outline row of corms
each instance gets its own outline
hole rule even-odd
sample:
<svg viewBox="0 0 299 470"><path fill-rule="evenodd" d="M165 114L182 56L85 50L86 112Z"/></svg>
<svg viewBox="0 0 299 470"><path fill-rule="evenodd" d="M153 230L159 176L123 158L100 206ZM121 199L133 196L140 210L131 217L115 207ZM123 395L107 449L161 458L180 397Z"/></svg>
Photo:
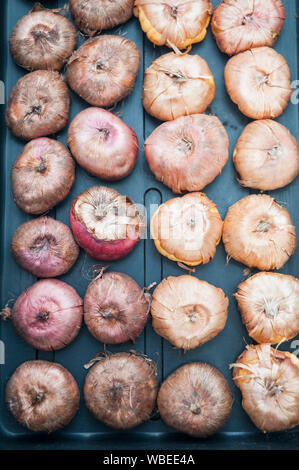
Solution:
<svg viewBox="0 0 299 470"><path fill-rule="evenodd" d="M151 235L160 254L191 269L212 259L222 236L228 256L264 271L280 268L294 252L297 241L294 228L288 212L267 195L246 196L230 208L223 224L215 204L200 191L220 173L228 158L228 135L217 117L203 114L214 97L215 88L213 76L205 60L197 55L188 55L190 46L204 38L212 13L211 3L207 0L184 2L139 0L111 2L72 0L70 9L78 28L89 36L127 21L134 11L149 39L155 44L168 46L175 51L161 56L145 70L143 104L148 113L164 122L145 141L145 156L154 175L176 193L191 191L188 195L171 199L159 207L151 220ZM113 344L134 340L143 331L150 309L155 331L177 347L187 350L196 347L217 335L224 327L227 318L228 300L222 290L190 275L166 278L157 286L152 296L124 274L99 272L89 286L83 301L70 285L50 278L67 272L77 260L80 245L93 259L112 261L127 255L141 238L145 223L137 206L127 197L108 187L96 186L83 192L74 200L70 210L71 228L49 217L41 217L20 226L12 238L12 254L20 266L43 280L37 282L18 298L13 308L4 310L3 317L11 317L18 333L35 348L46 350L60 349L74 339L80 329L83 315L89 331L102 343ZM14 199L19 207L29 214L43 214L67 197L75 178L75 160L90 173L109 182L123 178L133 170L138 152L137 135L123 121L102 107L113 106L133 90L141 54L133 42L120 36L104 35L89 38L75 53L77 29L59 12L37 6L19 21L10 36L10 51L15 62L32 72L19 80L11 92L6 112L7 125L16 136L29 142L14 163L11 176ZM285 59L271 48L280 32L286 16L281 0L269 0L268 4L238 1L220 3L213 13L212 30L221 52L234 55L224 68L227 92L243 114L257 120L245 128L235 147L234 160L240 183L248 187L263 190L279 189L294 180L299 171L298 143L285 127L272 120L283 112L291 96L290 72ZM273 349L271 345L294 337L299 331L298 307L299 297L298 280L291 276L262 272L241 283L236 296L243 321L251 337L261 344L248 347L234 365L234 379L243 396L243 406L257 427L265 432L292 428L299 424L299 362L295 355ZM154 411L157 394L156 367L152 360L135 352L96 357L84 385L85 404L95 416L110 427L128 429L149 418ZM195 363L182 366L163 382L158 395L158 408L163 420L177 430L202 438L217 432L229 418L232 401L228 385L220 372L207 364ZM33 431L53 431L67 424L75 414L79 401L78 387L71 375L60 365L43 361L30 361L20 366L7 383L6 403L17 420ZM45 137L56 133L66 126L69 116L70 97L67 85L58 71L67 63L66 80L72 89L92 106L78 114L69 126L68 151L60 142Z"/></svg>
<svg viewBox="0 0 299 470"><path fill-rule="evenodd" d="M110 272L104 273L104 267L89 285L83 301L71 286L57 279L46 279L36 282L18 297L12 309L7 308L1 313L4 318L11 318L16 330L28 344L39 350L52 351L66 347L79 333L83 317L89 331L98 340L107 345L134 342L143 330L151 313L154 330L173 345L186 351L198 347L216 336L226 325L229 301L222 290L191 275L171 276L163 280L150 296L148 289L141 289L133 279L125 274ZM261 272L240 283L236 296L243 321L251 337L261 344L248 347L234 364L234 381L243 394L243 406L257 427L265 432L288 429L298 424L298 373L299 361L295 355L272 348L271 345L292 338L299 333L298 312L299 283L295 277L275 273ZM93 367L85 379L84 394L86 405L95 417L107 425L119 429L129 429L154 415L158 388L155 363L149 358L132 351L113 355L100 354L85 367ZM176 429L194 436L205 437L218 431L229 418L232 402L229 386L220 372L208 364L194 363L182 367L169 376L162 385L158 397L158 409L163 420ZM7 384L6 393L7 406L17 420L31 430L51 432L67 424L77 411L79 400L78 388L74 379L62 366L44 361L28 361L17 369ZM56 375L60 380L52 380Z"/></svg>

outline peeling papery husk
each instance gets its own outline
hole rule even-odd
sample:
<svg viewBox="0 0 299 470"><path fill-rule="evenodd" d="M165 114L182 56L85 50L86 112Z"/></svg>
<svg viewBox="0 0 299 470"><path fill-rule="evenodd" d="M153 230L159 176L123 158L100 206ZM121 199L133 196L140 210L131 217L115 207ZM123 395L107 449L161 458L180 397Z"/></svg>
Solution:
<svg viewBox="0 0 299 470"><path fill-rule="evenodd" d="M157 365L155 361L145 354L140 352L141 351L133 350L129 350L124 354L131 355L141 357L150 365L152 369L154 374L157 375L158 371ZM89 363L85 364L84 367L87 371L89 369L98 362L102 361L104 359L109 356L113 355L114 353L106 349L97 354L94 358L89 361Z"/></svg>
<svg viewBox="0 0 299 470"><path fill-rule="evenodd" d="M103 35L96 38L90 39L74 52L68 63L67 74L67 80L71 88L82 98L92 105L102 107L111 107L128 95L133 89L140 62L140 52L135 43L128 39L121 36L113 35Z"/></svg>
<svg viewBox="0 0 299 470"><path fill-rule="evenodd" d="M248 345L245 350L231 367L234 368L233 376L235 384L239 387L242 394L242 406L256 426L263 432L281 431L294 428L299 425L299 361L297 357L291 353L274 349L268 344L261 344L256 346Z"/></svg>
<svg viewBox="0 0 299 470"><path fill-rule="evenodd" d="M156 367L154 362L139 354L130 351L113 354L109 354L99 358L87 374L84 386L84 394L86 406L94 416L108 426L117 429L130 429L149 419L154 409L158 388L158 383L156 377Z"/></svg>
<svg viewBox="0 0 299 470"><path fill-rule="evenodd" d="M276 203L275 199L267 195L250 195L238 201L230 207L225 218L223 226L223 241L226 252L232 258L250 267L254 267L266 271L276 269L280 269L288 260L294 252L297 245L297 239L294 226L287 210Z"/></svg>
<svg viewBox="0 0 299 470"><path fill-rule="evenodd" d="M78 386L72 375L63 367L59 364L42 360L26 361L18 367L9 380L6 387L5 401L9 410L17 421L22 425L32 431L50 433L67 425L75 415L79 407L80 395Z"/></svg>
<svg viewBox="0 0 299 470"><path fill-rule="evenodd" d="M232 100L243 114L253 119L272 119L280 116L287 106L292 94L292 89L290 79L290 70L285 58L270 47L258 47L241 53L229 59L225 67L224 75L226 88L229 95Z"/></svg>
<svg viewBox="0 0 299 470"><path fill-rule="evenodd" d="M50 217L41 217L27 222L18 227L14 233L11 242L11 248L12 254L15 260L21 267L35 276L41 278L55 277L64 274L69 271L76 261L79 255L79 248L74 239L69 227L61 222Z"/></svg>
<svg viewBox="0 0 299 470"><path fill-rule="evenodd" d="M145 142L144 146L145 156L150 167L156 178L177 193L185 191L199 191L214 180L221 172L228 159L228 149L229 143L227 134L224 127L216 116L201 114L195 114L190 116L183 116L172 121L164 123L155 129Z"/></svg>
<svg viewBox="0 0 299 470"><path fill-rule="evenodd" d="M60 142L56 140L47 138L39 138L27 143L13 164L11 172L11 182L14 201L24 212L32 214L43 214L55 206L67 197L75 180L75 163L68 149Z"/></svg>
<svg viewBox="0 0 299 470"><path fill-rule="evenodd" d="M101 361L108 356L110 356L112 353L109 351L105 349L105 350L100 352L86 364L84 365L84 369L88 370L96 364L96 363Z"/></svg>
<svg viewBox="0 0 299 470"><path fill-rule="evenodd" d="M14 302L14 300L9 300L5 305L0 312L0 316L1 320L6 321L10 319L11 319L12 315L12 307L10 307L10 304Z"/></svg>
<svg viewBox="0 0 299 470"><path fill-rule="evenodd" d="M59 10L50 10L37 5L31 12L21 18L13 29L9 39L10 52L15 62L22 67L29 70L55 70L59 71L64 65L72 53L76 45L77 39L77 33L75 28L69 20L60 14Z"/></svg>
<svg viewBox="0 0 299 470"><path fill-rule="evenodd" d="M88 274L85 278L92 282L97 280L98 279L102 278L102 277L104 273L110 266L111 265L104 265L106 266L98 265L94 265L88 268ZM91 272L91 276L90 274Z"/></svg>
<svg viewBox="0 0 299 470"><path fill-rule="evenodd" d="M139 19L142 30L145 32L149 40L155 44L161 46L165 45L171 48L184 49L194 43L202 41L205 37L212 13L213 9L210 0L176 0L174 3L173 0L163 0L163 3L159 0L135 0L135 4L134 13Z"/></svg>
<svg viewBox="0 0 299 470"><path fill-rule="evenodd" d="M81 32L89 36L93 36L94 34L103 30L114 28L116 26L127 22L133 14L134 0L70 0L69 3L70 10L76 25Z"/></svg>
<svg viewBox="0 0 299 470"><path fill-rule="evenodd" d="M181 262L177 262L177 266L186 271L188 271L189 275L191 273L195 273L196 271L196 267L192 267L188 266Z"/></svg>
<svg viewBox="0 0 299 470"><path fill-rule="evenodd" d="M285 186L294 180L299 175L299 145L295 137L291 135L288 129L276 121L270 120L258 120L250 123L246 126L238 140L234 151L233 158L239 181L243 186L263 190L274 190Z"/></svg>
<svg viewBox="0 0 299 470"><path fill-rule="evenodd" d="M145 226L145 219L139 208L129 197L122 195L113 189L102 186L95 186L88 189L82 193L74 200L70 210L70 222L74 237L77 242L86 252L92 258L104 261L110 261L119 259L131 252L142 236Z"/></svg>
<svg viewBox="0 0 299 470"><path fill-rule="evenodd" d="M127 125L118 117L112 113L102 108L91 107L84 110L77 114L69 126L67 142L72 154L80 166L93 175L104 180L113 181L121 179L127 176L133 169L136 163L138 154L138 139L136 134L132 128Z"/></svg>
<svg viewBox="0 0 299 470"><path fill-rule="evenodd" d="M153 294L151 306L151 313L155 332L167 340L177 348L181 348L185 351L197 347L215 337L224 327L226 322L228 309L228 300L221 288L216 287L206 282L189 275L184 275L177 277L171 276L163 280L156 288Z"/></svg>
<svg viewBox="0 0 299 470"><path fill-rule="evenodd" d="M224 377L217 369L206 363L195 362L184 365L175 371L162 383L158 396L158 407L161 417L166 424L180 432L188 434L195 437L208 437L218 432L225 424L229 418L232 405L232 396L227 382Z"/></svg>
<svg viewBox="0 0 299 470"><path fill-rule="evenodd" d="M214 79L206 61L198 55L178 55L172 52L161 56L153 62L144 72L143 97L143 105L146 111L151 115L162 121L169 121L185 115L203 113L214 98L215 92L215 88Z"/></svg>
<svg viewBox="0 0 299 470"><path fill-rule="evenodd" d="M255 47L266 46L274 46L275 42L281 31L286 16L284 6L281 0L236 0L232 2L225 0L218 4L214 11L211 23L212 31L220 50L226 54L233 55Z"/></svg>
<svg viewBox="0 0 299 470"><path fill-rule="evenodd" d="M73 341L80 331L83 317L83 304L82 300L73 287L60 280L54 279L44 279L37 282L31 286L20 295L13 306L12 315L12 322L18 334L30 345L36 349L47 351L59 350L63 348Z"/></svg>
<svg viewBox="0 0 299 470"><path fill-rule="evenodd" d="M247 329L249 335L258 343L267 343L276 344L294 337L299 333L299 280L293 276L276 273L261 272L249 278L238 286L238 290L235 295L242 318L243 322Z"/></svg>
<svg viewBox="0 0 299 470"><path fill-rule="evenodd" d="M216 251L216 247L220 242L222 230L222 221L215 204L202 193L191 193L184 196L175 198L169 200L158 208L152 217L151 222L151 235L158 251L164 256L174 261L183 263L189 266L194 266L207 263L214 257Z"/></svg>
<svg viewBox="0 0 299 470"><path fill-rule="evenodd" d="M30 140L57 133L66 126L69 116L70 96L68 88L61 74L57 72L44 70L38 70L21 77L10 93L5 115L7 125L14 135L23 140Z"/></svg>
<svg viewBox="0 0 299 470"><path fill-rule="evenodd" d="M84 298L84 320L91 334L99 341L106 344L118 344L130 341L134 343L138 336L142 333L148 318L150 305L149 300L146 296L143 289L129 276L125 274L112 272L102 274L102 275L90 283Z"/></svg>

